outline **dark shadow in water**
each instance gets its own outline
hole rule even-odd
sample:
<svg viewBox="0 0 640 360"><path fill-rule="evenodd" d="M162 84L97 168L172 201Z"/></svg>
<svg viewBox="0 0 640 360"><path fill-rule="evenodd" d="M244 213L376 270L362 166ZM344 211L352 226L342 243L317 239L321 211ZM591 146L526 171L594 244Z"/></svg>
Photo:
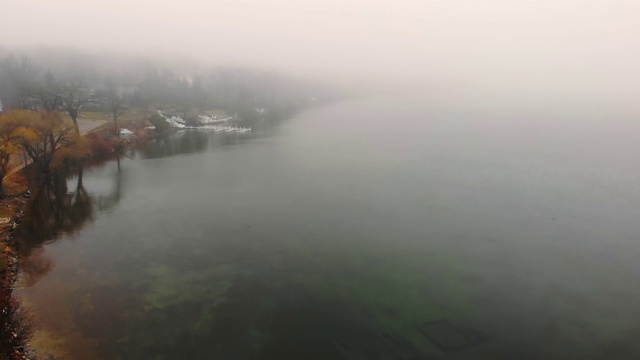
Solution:
<svg viewBox="0 0 640 360"><path fill-rule="evenodd" d="M84 187L83 182L83 168L79 167L76 171L77 177L73 189L69 191L66 172L58 172L47 178L43 184L32 194L23 224L19 228L17 235L17 245L20 257L20 270L26 285L32 285L52 268L52 261L47 257L42 249L42 245L51 241L55 241L61 234L72 234L94 218L93 204L94 200Z"/></svg>
<svg viewBox="0 0 640 360"><path fill-rule="evenodd" d="M143 157L148 158L159 158L172 156L182 154L189 154L204 151L207 147L209 139L204 132L191 131L189 132L183 132L173 135L168 135L158 136L155 141L151 142L148 146L141 150Z"/></svg>
<svg viewBox="0 0 640 360"><path fill-rule="evenodd" d="M237 144L252 136L248 134L235 134L217 133L211 130L184 130L175 134L159 136L153 141L138 150L143 158L152 159L187 154L199 153L214 148Z"/></svg>
<svg viewBox="0 0 640 360"><path fill-rule="evenodd" d="M42 184L34 191L26 210L26 215L16 234L22 274L27 286L32 285L51 270L53 264L40 247L45 244L55 241L61 236L73 234L95 218L95 211L112 211L122 199L124 184L124 173L120 165L122 157L128 155L117 152L103 158L73 165L54 173L42 180ZM153 158L202 152L211 147L215 147L236 144L248 136L220 134L210 131L184 131L177 134L160 137L154 142L130 152L129 156L139 153L146 158ZM96 198L85 189L83 182L83 176L85 169L100 167L111 161L117 161L117 170L113 179L113 188L108 195L103 195ZM75 181L69 183L69 180L75 177Z"/></svg>
<svg viewBox="0 0 640 360"><path fill-rule="evenodd" d="M53 268L53 260L47 256L43 248L43 244L54 241L62 234L70 234L81 228L84 224L93 219L93 199L83 186L83 169L81 165L72 172L78 176L71 190L67 181L69 172L63 171L56 172L45 178L40 186L33 192L26 209L26 214L21 225L14 234L19 258L19 264L22 286L31 286L48 273ZM14 349L19 349L22 343L26 342L32 332L32 323L31 316L21 307L19 302L8 293L0 295L3 304L0 316L0 358L13 358L14 356L6 356Z"/></svg>
<svg viewBox="0 0 640 360"><path fill-rule="evenodd" d="M109 211L113 210L120 201L122 197L123 191L124 176L121 168L121 164L120 157L116 157L117 165L117 171L113 180L113 190L107 195L98 197L96 203L96 207L101 211Z"/></svg>
<svg viewBox="0 0 640 360"><path fill-rule="evenodd" d="M33 193L26 208L26 212L23 222L16 232L16 240L20 261L20 272L25 286L34 285L39 279L50 271L53 265L52 260L46 256L42 246L57 240L63 235L70 235L75 233L88 223L94 220L96 207L99 210L112 209L119 201L121 196L122 180L122 173L119 165L122 154L114 153L110 157L69 166L50 175L43 182ZM114 179L115 185L114 190L110 195L101 197L96 200L86 189L83 182L85 169L100 167L112 160L116 160L118 164L118 170Z"/></svg>
<svg viewBox="0 0 640 360"><path fill-rule="evenodd" d="M77 180L71 192L68 188L67 174L63 172L57 172L46 180L38 189L34 191L28 206L24 223L20 228L20 236L19 247L22 255L50 240L55 240L60 234L71 234L78 230L88 221L92 220L94 215L93 208L93 199L83 186L83 169L79 167Z"/></svg>
<svg viewBox="0 0 640 360"><path fill-rule="evenodd" d="M33 193L26 209L24 224L20 227L21 243L25 248L39 246L51 240L56 240L59 236L73 234L94 219L96 207L99 210L110 209L116 205L122 197L123 179L123 172L120 165L121 159L132 155L119 152L114 152L109 156L67 166L48 176ZM113 190L108 196L103 196L96 199L86 189L84 185L84 174L85 170L100 168L111 162L115 161L117 165L117 171L113 179L114 183Z"/></svg>

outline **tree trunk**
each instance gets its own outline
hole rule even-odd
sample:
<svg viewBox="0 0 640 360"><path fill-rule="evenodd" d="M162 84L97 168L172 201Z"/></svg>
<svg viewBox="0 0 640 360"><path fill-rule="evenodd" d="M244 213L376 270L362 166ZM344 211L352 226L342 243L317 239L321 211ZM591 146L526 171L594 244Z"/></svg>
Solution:
<svg viewBox="0 0 640 360"><path fill-rule="evenodd" d="M5 153L0 160L1 161L0 168L0 198L3 198L5 194L4 192L4 188L3 183L5 176L8 174L9 170L9 165L10 155L9 155Z"/></svg>
<svg viewBox="0 0 640 360"><path fill-rule="evenodd" d="M4 170L0 170L0 200L2 197L3 199L5 194L4 192L4 188L3 181L6 174L6 173Z"/></svg>
<svg viewBox="0 0 640 360"><path fill-rule="evenodd" d="M79 135L80 135L79 126L77 122L78 113L75 111L70 111L69 114L74 124L76 134Z"/></svg>
<svg viewBox="0 0 640 360"><path fill-rule="evenodd" d="M78 174L77 189L79 189L83 187L83 167L81 164L78 170Z"/></svg>
<svg viewBox="0 0 640 360"><path fill-rule="evenodd" d="M47 165L46 165L48 170L49 166L50 162L51 163L53 156L56 150L55 148L56 144L55 145L55 140L53 132L50 132L49 134L50 148L50 152L48 158Z"/></svg>
<svg viewBox="0 0 640 360"><path fill-rule="evenodd" d="M117 111L115 111L113 112L114 118L114 124L116 135L119 139L120 136L117 123L118 118L117 113Z"/></svg>

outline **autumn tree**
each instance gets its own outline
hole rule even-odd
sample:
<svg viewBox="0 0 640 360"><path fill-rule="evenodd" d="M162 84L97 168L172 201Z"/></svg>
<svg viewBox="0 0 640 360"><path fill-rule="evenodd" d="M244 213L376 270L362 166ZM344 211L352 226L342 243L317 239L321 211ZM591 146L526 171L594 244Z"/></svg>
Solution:
<svg viewBox="0 0 640 360"><path fill-rule="evenodd" d="M18 122L19 127L16 131L16 138L18 143L37 167L39 173L47 174L58 165L67 159L84 157L88 156L88 151L82 138L73 131L73 126L62 119L57 111L39 111L17 110L13 112L14 119Z"/></svg>
<svg viewBox="0 0 640 360"><path fill-rule="evenodd" d="M18 122L14 115L14 111L7 111L9 112L0 113L0 197L3 197L5 193L2 184L5 177L8 173L10 169L11 158L19 153L21 148L20 139L20 134L22 131L19 120Z"/></svg>

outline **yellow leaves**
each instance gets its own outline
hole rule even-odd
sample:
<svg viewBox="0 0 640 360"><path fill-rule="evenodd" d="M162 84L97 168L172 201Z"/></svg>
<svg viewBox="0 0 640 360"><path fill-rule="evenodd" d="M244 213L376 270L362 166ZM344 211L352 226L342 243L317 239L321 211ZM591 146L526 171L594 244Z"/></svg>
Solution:
<svg viewBox="0 0 640 360"><path fill-rule="evenodd" d="M0 142L35 143L33 142L42 141L43 137L49 134L57 134L63 132L67 132L72 126L64 121L56 110L52 112L23 110L15 109L0 114Z"/></svg>
<svg viewBox="0 0 640 360"><path fill-rule="evenodd" d="M0 114L0 155L17 153L21 150L25 150L28 155L34 162L39 163L42 169L55 168L67 160L80 159L85 158L91 155L87 140L74 133L72 124L63 120L57 111L48 112L44 111L11 110Z"/></svg>
<svg viewBox="0 0 640 360"><path fill-rule="evenodd" d="M84 141L79 141L74 143L68 144L56 151L55 156L64 159L79 159L88 157L92 154L85 139L81 139Z"/></svg>
<svg viewBox="0 0 640 360"><path fill-rule="evenodd" d="M90 157L92 153L89 146L87 139L74 133L69 135L68 143L64 146L58 149L55 153L50 166L51 168L55 168L61 165L64 161L73 160L77 160L84 159Z"/></svg>
<svg viewBox="0 0 640 360"><path fill-rule="evenodd" d="M4 143L0 143L0 153L13 154L15 154L19 152L20 148L18 145L13 142L8 142Z"/></svg>
<svg viewBox="0 0 640 360"><path fill-rule="evenodd" d="M0 128L13 128L21 126L28 126L36 122L40 119L39 113L33 111L17 109L15 110L10 110L1 114L0 115Z"/></svg>
<svg viewBox="0 0 640 360"><path fill-rule="evenodd" d="M0 154L7 162L10 155L19 152L20 148L19 142L20 142L18 137L21 133L20 129L21 117L27 115L21 111L20 112L14 111L10 111L5 113L0 114Z"/></svg>
<svg viewBox="0 0 640 360"><path fill-rule="evenodd" d="M41 136L37 131L31 128L24 127L20 127L14 131L14 138L18 139L23 142L26 142L31 143L39 140Z"/></svg>
<svg viewBox="0 0 640 360"><path fill-rule="evenodd" d="M32 127L40 118L39 114L28 110L12 110L5 113L0 114L0 142L7 145L13 143L25 141L32 142L36 140L40 136Z"/></svg>
<svg viewBox="0 0 640 360"><path fill-rule="evenodd" d="M22 127L30 129L40 133L57 132L69 125L63 120L58 111L49 112L43 111L34 111L15 109L0 114L0 134L4 132L9 134L14 128Z"/></svg>

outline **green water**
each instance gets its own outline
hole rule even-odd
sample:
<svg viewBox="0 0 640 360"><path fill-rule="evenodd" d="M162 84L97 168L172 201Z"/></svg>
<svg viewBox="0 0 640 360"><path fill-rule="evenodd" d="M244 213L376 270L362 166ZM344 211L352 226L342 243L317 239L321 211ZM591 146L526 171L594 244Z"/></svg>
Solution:
<svg viewBox="0 0 640 360"><path fill-rule="evenodd" d="M401 343L400 348L420 359L629 359L640 351L636 338L640 333L639 241L640 227L640 150L633 134L640 127L630 119L609 109L507 106L494 99L446 101L430 96L354 100L311 109L277 126L265 125L244 137L200 131L181 132L105 165L89 168L34 195L33 210L24 227L22 288L16 292L32 306L41 331L56 335L55 348L73 359L342 359L345 343L366 359L394 359L398 355L379 334L389 331ZM443 335L448 342L460 335L470 343L448 351L420 330L418 325L444 319L462 334Z"/></svg>

